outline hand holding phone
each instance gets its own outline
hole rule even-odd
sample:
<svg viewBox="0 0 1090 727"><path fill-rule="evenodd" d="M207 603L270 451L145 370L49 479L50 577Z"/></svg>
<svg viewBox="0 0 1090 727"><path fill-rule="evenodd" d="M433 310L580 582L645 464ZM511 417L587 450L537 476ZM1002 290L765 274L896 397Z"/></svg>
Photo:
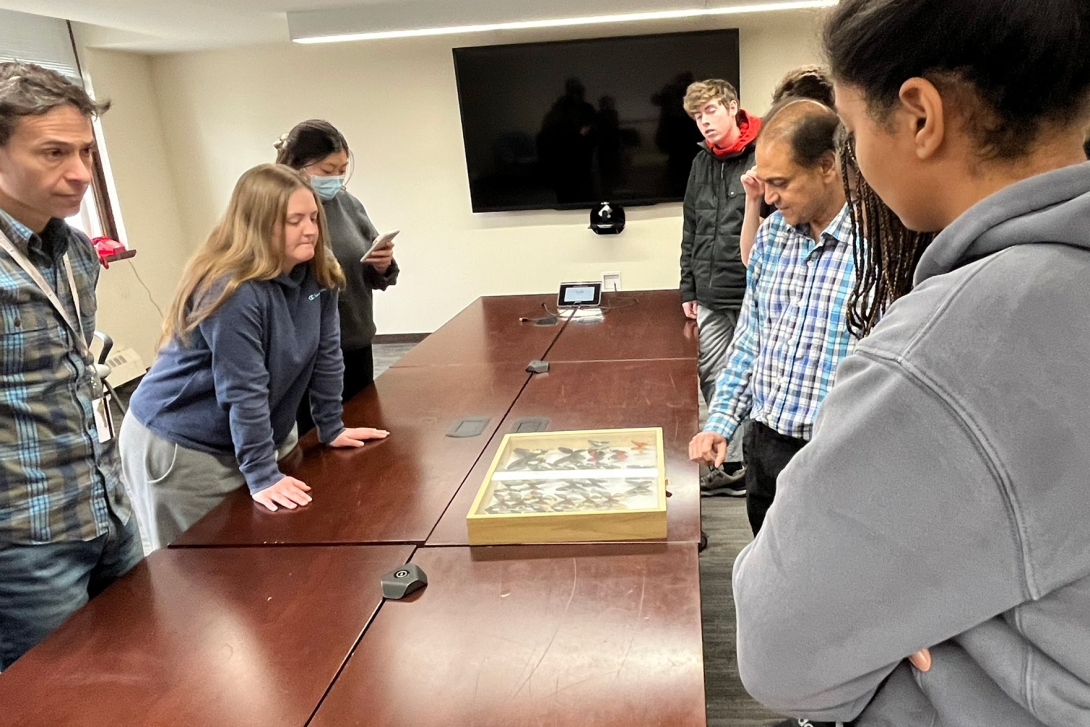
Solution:
<svg viewBox="0 0 1090 727"><path fill-rule="evenodd" d="M399 230L395 230L383 234L376 238L369 249L361 259L361 262L370 263L370 259L377 251L387 249L393 247L393 240L399 234Z"/></svg>

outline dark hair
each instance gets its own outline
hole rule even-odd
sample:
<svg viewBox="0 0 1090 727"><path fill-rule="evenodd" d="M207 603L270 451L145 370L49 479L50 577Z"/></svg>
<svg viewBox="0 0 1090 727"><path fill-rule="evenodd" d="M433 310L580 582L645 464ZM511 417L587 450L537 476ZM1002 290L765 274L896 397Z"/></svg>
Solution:
<svg viewBox="0 0 1090 727"><path fill-rule="evenodd" d="M760 138L766 141L783 140L790 145L796 164L806 168L817 167L827 155L836 153L836 138L840 122L836 113L826 106L813 100L787 97L773 107L763 119Z"/></svg>
<svg viewBox="0 0 1090 727"><path fill-rule="evenodd" d="M21 62L0 62L0 146L6 145L14 133L21 117L40 116L65 105L73 106L90 119L105 113L109 107L109 102L99 103L93 100L82 87L75 84L60 74L37 65Z"/></svg>
<svg viewBox="0 0 1090 727"><path fill-rule="evenodd" d="M1090 85L1090 2L1084 0L840 0L825 25L824 44L835 80L860 88L875 118L882 122L897 101L902 83L915 76L929 79L943 92L966 104L963 114L984 158L1015 159L1023 156L1050 124L1071 125L1086 112Z"/></svg>
<svg viewBox="0 0 1090 727"><path fill-rule="evenodd" d="M827 71L822 66L810 65L798 68L788 73L779 83L773 93L772 99L773 105L778 104L789 97L811 99L834 109L835 100L833 82Z"/></svg>
<svg viewBox="0 0 1090 727"><path fill-rule="evenodd" d="M846 133L838 133L838 142L841 173L852 224L856 282L848 301L847 315L849 329L858 339L868 335L893 302L911 292L916 267L923 253L935 238L935 233L921 233L908 230L896 215L878 196L863 177L856 162L853 144Z"/></svg>
<svg viewBox="0 0 1090 727"><path fill-rule="evenodd" d="M299 170L332 154L342 151L348 152L349 148L344 136L329 122L322 120L308 120L298 124L274 145L277 151L276 163L286 165Z"/></svg>

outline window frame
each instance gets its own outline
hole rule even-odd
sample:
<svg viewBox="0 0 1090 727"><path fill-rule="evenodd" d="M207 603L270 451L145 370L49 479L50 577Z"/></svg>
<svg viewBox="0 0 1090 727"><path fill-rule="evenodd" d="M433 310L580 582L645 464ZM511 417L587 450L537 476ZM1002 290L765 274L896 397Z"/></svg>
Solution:
<svg viewBox="0 0 1090 727"><path fill-rule="evenodd" d="M91 209L81 209L81 217L86 218L89 212L94 212L102 236L121 242L119 228L109 190L109 184L101 154L100 126L96 123L92 125L97 147L92 157L92 179L91 188L94 204ZM86 88L85 78L79 51L71 21L65 20L76 66L76 70L79 75L81 84ZM92 230L83 230L91 237L97 237ZM83 204L87 206L86 197Z"/></svg>

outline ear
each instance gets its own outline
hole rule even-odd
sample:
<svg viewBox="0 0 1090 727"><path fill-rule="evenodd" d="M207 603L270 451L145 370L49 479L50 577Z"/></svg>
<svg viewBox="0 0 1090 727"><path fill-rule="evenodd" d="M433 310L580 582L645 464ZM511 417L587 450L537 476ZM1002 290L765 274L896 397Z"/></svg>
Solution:
<svg viewBox="0 0 1090 727"><path fill-rule="evenodd" d="M840 176L838 158L835 152L829 151L824 154L819 161L819 169L822 177L826 182L835 181L839 184Z"/></svg>
<svg viewBox="0 0 1090 727"><path fill-rule="evenodd" d="M922 160L930 159L936 154L946 140L948 122L942 96L936 87L927 79L916 77L906 80L899 91L900 107L895 110L894 117L895 131L911 135L917 157Z"/></svg>
<svg viewBox="0 0 1090 727"><path fill-rule="evenodd" d="M735 117L739 110L739 104L737 100L730 102L727 106L727 110L730 116Z"/></svg>

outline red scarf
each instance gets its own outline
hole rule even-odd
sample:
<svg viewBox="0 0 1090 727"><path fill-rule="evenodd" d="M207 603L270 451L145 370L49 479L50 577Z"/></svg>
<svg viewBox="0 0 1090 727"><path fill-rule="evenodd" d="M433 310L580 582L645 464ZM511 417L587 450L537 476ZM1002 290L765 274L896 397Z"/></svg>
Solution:
<svg viewBox="0 0 1090 727"><path fill-rule="evenodd" d="M719 158L739 153L757 138L761 127L761 121L760 117L752 118L743 110L738 110L737 121L740 133L738 138L731 146L723 148L708 144L711 151Z"/></svg>

